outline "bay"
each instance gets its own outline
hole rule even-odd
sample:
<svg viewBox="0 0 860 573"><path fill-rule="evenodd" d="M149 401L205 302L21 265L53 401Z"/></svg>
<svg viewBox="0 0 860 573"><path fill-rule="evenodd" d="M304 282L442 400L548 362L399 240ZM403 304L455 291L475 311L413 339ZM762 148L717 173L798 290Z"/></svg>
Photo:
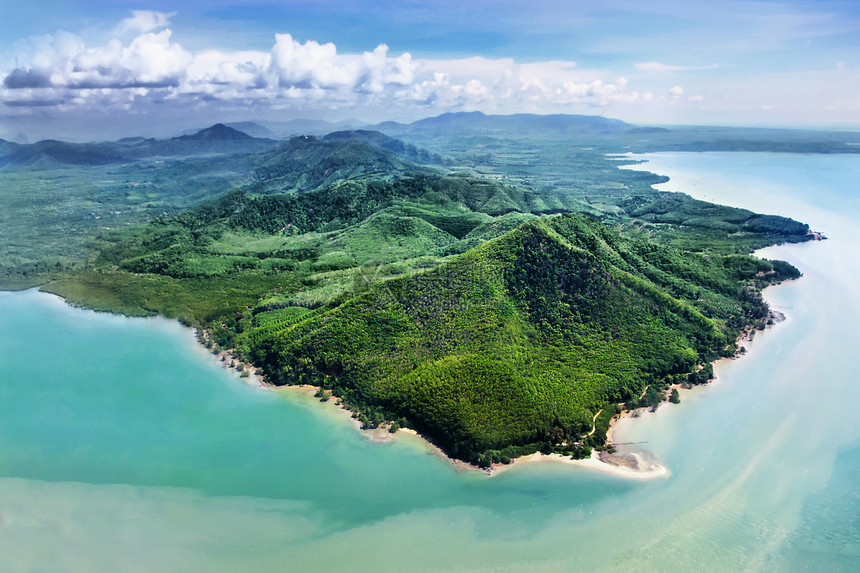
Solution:
<svg viewBox="0 0 860 573"><path fill-rule="evenodd" d="M220 367L181 325L161 319L131 319L70 308L54 297L38 292L0 293L0 568L4 571L374 570L752 570L850 570L860 557L860 490L853 478L860 467L860 428L853 410L860 393L853 367L860 307L858 246L860 158L849 156L675 153L646 155L644 168L672 177L664 187L710 200L798 218L830 237L826 241L766 248L760 255L788 260L805 272L802 279L767 289L765 298L789 320L755 337L745 358L720 363L715 384L682 393L681 405L668 405L622 425L620 436L658 455L672 472L665 478L640 483L555 463L519 465L492 478L475 471L460 472L409 435L379 445L357 431L350 419L306 394L261 389Z"/></svg>

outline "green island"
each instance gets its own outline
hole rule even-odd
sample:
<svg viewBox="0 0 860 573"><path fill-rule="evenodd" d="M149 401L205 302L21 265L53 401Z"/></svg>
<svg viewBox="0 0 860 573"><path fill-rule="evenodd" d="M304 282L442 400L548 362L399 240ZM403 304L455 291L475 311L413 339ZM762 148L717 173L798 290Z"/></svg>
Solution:
<svg viewBox="0 0 860 573"><path fill-rule="evenodd" d="M765 286L801 276L791 264L751 257L752 250L781 242L800 242L820 238L800 221L710 203L651 187L667 179L650 173L618 168L636 160L619 154L634 151L681 150L753 150L857 152L829 133L643 128L600 117L450 114L406 125L391 123L316 137L256 138L223 124L168 140L132 139L96 144L49 143L0 145L0 182L7 204L0 241L0 289L39 287L77 305L131 315L165 315L197 328L200 341L246 375L251 364L269 385L317 385L321 400L333 397L366 427L413 428L452 457L484 468L538 451L587 458L593 449L606 449L609 422L623 408L654 407L663 400L678 401L677 387L703 384L713 377L712 361L736 355L738 338L774 320L760 294Z"/></svg>

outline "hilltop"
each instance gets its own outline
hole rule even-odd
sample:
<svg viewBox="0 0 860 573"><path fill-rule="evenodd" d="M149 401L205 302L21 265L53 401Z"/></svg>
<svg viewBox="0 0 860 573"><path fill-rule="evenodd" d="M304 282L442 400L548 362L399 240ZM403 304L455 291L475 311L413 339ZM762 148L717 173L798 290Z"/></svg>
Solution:
<svg viewBox="0 0 860 573"><path fill-rule="evenodd" d="M210 127L199 131L193 134L176 137L175 140L184 141L225 141L248 140L255 139L246 133L225 125L221 123L217 123Z"/></svg>

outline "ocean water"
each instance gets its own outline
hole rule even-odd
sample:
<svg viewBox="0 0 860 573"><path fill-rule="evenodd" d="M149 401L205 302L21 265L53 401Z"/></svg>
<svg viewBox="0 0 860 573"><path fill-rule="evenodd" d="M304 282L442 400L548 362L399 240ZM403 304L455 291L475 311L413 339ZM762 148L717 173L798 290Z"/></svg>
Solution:
<svg viewBox="0 0 860 573"><path fill-rule="evenodd" d="M676 154L647 155L647 169L672 177L664 187L706 199L799 218L830 237L827 241L772 247L760 255L788 260L804 271L804 278L766 290L766 298L789 319L753 339L747 357L720 363L715 384L682 393L682 401L625 423L618 434L659 456L671 470L670 476L641 483L555 463L520 465L493 477L472 471L460 472L409 435L379 445L357 431L348 417L302 393L264 390L219 367L180 325L161 319L131 319L70 308L57 298L38 292L0 293L0 571L423 571L427 570L560 571L852 571L860 561L860 425L860 379L855 363L860 307L860 230L860 157L768 154Z"/></svg>

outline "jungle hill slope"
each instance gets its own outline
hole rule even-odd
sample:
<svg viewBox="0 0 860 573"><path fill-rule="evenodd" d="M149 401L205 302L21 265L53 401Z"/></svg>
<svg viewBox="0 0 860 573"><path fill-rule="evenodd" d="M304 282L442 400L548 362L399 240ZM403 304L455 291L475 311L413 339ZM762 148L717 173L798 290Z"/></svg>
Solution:
<svg viewBox="0 0 860 573"><path fill-rule="evenodd" d="M265 369L267 381L278 384L310 383L328 389L358 410L368 426L386 418L415 428L453 457L484 465L495 459L539 449L577 454L599 408L640 396L647 385L685 380L707 362L733 353L737 325L762 319L768 310L752 285L757 279L780 280L798 275L793 267L740 255L709 257L626 238L586 216L570 214L530 221L433 269L386 281L340 297L315 311L291 308L267 310L252 317L252 326L242 337L255 364Z"/></svg>

